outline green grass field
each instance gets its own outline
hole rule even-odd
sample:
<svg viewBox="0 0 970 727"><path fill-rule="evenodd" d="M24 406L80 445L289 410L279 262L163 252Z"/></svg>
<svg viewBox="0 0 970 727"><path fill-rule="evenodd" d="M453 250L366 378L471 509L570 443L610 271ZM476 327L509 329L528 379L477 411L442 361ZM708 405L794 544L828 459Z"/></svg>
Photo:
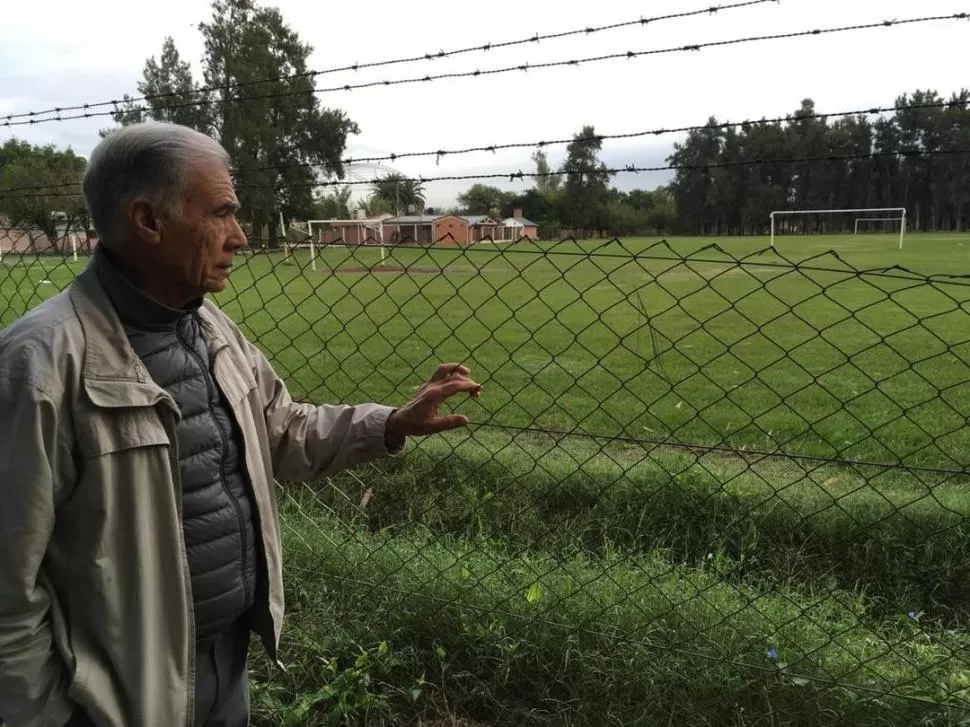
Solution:
<svg viewBox="0 0 970 727"><path fill-rule="evenodd" d="M391 250L381 269L377 249L324 249L311 270L308 252L245 255L218 301L269 356L296 396L317 401L404 401L440 361L462 361L485 386L483 398L454 404L473 421L470 430L412 444L408 457L345 473L331 482L282 485L290 617L284 643L288 674L273 676L257 656L254 701L258 724L857 725L970 725L970 436L966 422L970 407L970 235L909 235L902 251L892 236L780 237L774 252L763 238L646 240ZM84 263L6 257L0 265L3 323L68 283Z"/></svg>

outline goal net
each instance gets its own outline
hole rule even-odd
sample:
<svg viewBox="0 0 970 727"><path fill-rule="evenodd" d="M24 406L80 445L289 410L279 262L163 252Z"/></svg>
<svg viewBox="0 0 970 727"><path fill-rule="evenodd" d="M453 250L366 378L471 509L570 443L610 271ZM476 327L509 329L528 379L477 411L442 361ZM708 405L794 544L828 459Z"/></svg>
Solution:
<svg viewBox="0 0 970 727"><path fill-rule="evenodd" d="M901 230L905 220L905 216L891 216L889 217L863 217L855 219L854 230L854 235L858 235L861 233L867 233L880 234L897 233Z"/></svg>
<svg viewBox="0 0 970 727"><path fill-rule="evenodd" d="M884 226L893 221L892 234L898 233L899 248L902 249L906 231L906 208L854 208L852 209L818 210L778 210L770 213L771 246L774 247L776 236L785 232L806 233L810 232L819 234L848 232L850 219L852 222L852 234L858 234L865 225L876 222Z"/></svg>

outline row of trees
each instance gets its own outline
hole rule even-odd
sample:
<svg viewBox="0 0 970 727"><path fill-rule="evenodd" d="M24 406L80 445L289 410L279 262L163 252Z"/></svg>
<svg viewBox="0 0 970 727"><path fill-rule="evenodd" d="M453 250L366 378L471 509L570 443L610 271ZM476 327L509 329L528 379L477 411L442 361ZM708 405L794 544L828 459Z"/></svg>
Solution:
<svg viewBox="0 0 970 727"><path fill-rule="evenodd" d="M784 121L727 126L714 119L676 145L668 160L676 168L670 185L652 190L619 191L614 185L614 175L601 160L602 142L591 125L582 128L567 147L564 162L554 170L541 147L531 155L536 180L531 188L515 194L487 184L474 184L458 197L458 207L441 211L509 217L517 210L540 226L542 237L657 233L720 234L763 234L771 210L907 206L911 226L923 230L964 230L970 219L970 90L953 94L947 103L933 90L900 96L894 115L872 118L862 115L829 120L818 118L810 99ZM277 245L278 219L347 218L361 207L367 215L427 212L425 185L396 173L376 181L366 198L353 204L351 187L320 187L322 179L343 178L342 158L349 136L359 130L343 111L321 107L307 63L311 51L285 23L278 9L260 7L252 0L214 0L211 19L199 25L204 41L201 86L169 37L159 57L147 59L138 91L145 99L125 98L113 120L122 125L150 118L185 124L218 138L229 151L237 168L236 182L255 244ZM39 228L54 242L60 230L86 226L84 207L76 186L85 162L73 152L11 140L0 146L0 191L0 207L0 216L12 225ZM850 215L827 221L826 230L848 229L854 219Z"/></svg>
<svg viewBox="0 0 970 727"><path fill-rule="evenodd" d="M81 197L76 187L87 161L70 150L60 150L52 145L36 146L17 139L10 139L0 146L0 190L16 190L8 192L0 192L0 224L10 224L17 228L33 229L42 232L49 240L54 252L60 252L60 244L65 232L87 227L87 214Z"/></svg>
<svg viewBox="0 0 970 727"><path fill-rule="evenodd" d="M695 235L764 234L772 210L906 207L911 229L930 231L965 230L970 223L970 90L962 90L945 99L934 90L918 91L898 97L894 114L873 119L866 115L848 116L831 121L817 116L813 100L807 99L784 121L726 126L712 117L705 128L689 133L666 160L675 168L673 182L656 190L623 192L609 186L612 177L598 157L602 145L592 126L583 129L568 147L566 161L553 174L541 149L533 157L539 177L534 188L518 196L487 185L474 185L459 198L460 208L468 213L506 215L516 208L545 228L547 236L563 229L578 235L615 235L670 232ZM846 232L853 229L855 215L794 221L804 231Z"/></svg>
<svg viewBox="0 0 970 727"><path fill-rule="evenodd" d="M578 235L632 234L647 231L663 232L671 229L676 221L672 196L667 189L622 191L609 186L612 175L598 158L602 143L591 126L586 126L567 148L567 158L558 170L553 171L543 150L538 148L531 157L536 173L534 186L523 193L509 192L493 185L475 184L457 197L458 206L440 211L455 214L486 215L498 219L511 216L517 211L530 220L537 223L544 238L555 237L565 231ZM425 186L419 182L396 173L387 175L374 183L367 196L353 204L351 188L347 186L324 192L318 198L315 212L319 219L346 218L359 209L369 215L423 212L434 213L439 211L426 207Z"/></svg>
<svg viewBox="0 0 970 727"><path fill-rule="evenodd" d="M669 188L677 207L677 229L690 234L763 234L772 210L906 207L911 228L931 231L964 230L970 222L970 91L962 90L945 101L936 91L918 91L898 97L893 115L872 119L868 116L849 116L830 121L816 117L814 101L808 99L784 122L762 122L722 128L714 117L703 130L691 132L685 141L677 144L668 161L680 168ZM812 219L829 232L852 230L854 216L846 215ZM768 163L744 164L757 159Z"/></svg>

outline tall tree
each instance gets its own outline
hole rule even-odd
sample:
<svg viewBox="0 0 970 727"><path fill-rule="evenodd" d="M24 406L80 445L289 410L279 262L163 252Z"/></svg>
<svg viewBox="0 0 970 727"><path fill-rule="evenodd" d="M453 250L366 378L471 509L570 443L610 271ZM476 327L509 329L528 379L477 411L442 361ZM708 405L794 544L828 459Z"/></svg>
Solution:
<svg viewBox="0 0 970 727"><path fill-rule="evenodd" d="M949 97L950 105L946 112L946 138L943 145L944 150L952 153L943 157L945 183L941 184L936 193L943 197L947 208L947 215L944 221L946 228L964 232L970 219L970 154L965 152L970 149L970 90L963 89Z"/></svg>
<svg viewBox="0 0 970 727"><path fill-rule="evenodd" d="M301 41L276 8L262 8L250 0L215 0L212 20L199 26L205 42L204 70L206 83L214 89L214 130L237 164L237 184L244 209L248 208L256 235L281 212L287 217L306 217L313 211L313 184L323 177L343 178L342 156L349 135L360 132L358 126L339 110L321 108L307 64L312 48ZM276 247L275 225L269 225L269 246Z"/></svg>
<svg viewBox="0 0 970 727"><path fill-rule="evenodd" d="M500 216L503 210L513 195L496 187L479 183L473 185L458 197L458 202L464 213L475 215L483 215Z"/></svg>
<svg viewBox="0 0 970 727"><path fill-rule="evenodd" d="M121 124L135 123L148 118L185 125L208 134L212 121L208 102L210 93L194 81L190 64L182 60L172 37L168 36L164 41L159 60L152 56L145 63L142 80L137 84L138 93L145 98L139 102L133 102L130 96L125 95L122 109L112 117Z"/></svg>
<svg viewBox="0 0 970 727"><path fill-rule="evenodd" d="M238 193L257 244L261 243L264 229L269 231L268 245L277 246L278 227L274 222L281 212L286 218L310 216L314 208L313 188L318 181L343 177L342 156L349 135L359 133L359 127L340 110L322 108L307 63L313 48L301 41L276 8L263 8L252 0L214 0L211 19L198 25L204 41L203 68L204 90L193 81L190 65L181 59L171 38L166 39L159 61L147 60L139 92L151 95L145 111L129 100L114 118L123 125L147 118L183 123L216 136L233 158Z"/></svg>
<svg viewBox="0 0 970 727"><path fill-rule="evenodd" d="M659 234L665 234L670 231L674 231L677 225L677 217L674 196L668 188L663 186L657 188L650 193L651 199L646 218L647 227Z"/></svg>
<svg viewBox="0 0 970 727"><path fill-rule="evenodd" d="M567 147L567 157L561 169L565 179L560 212L562 222L572 228L597 232L601 234L609 228L607 209L610 174L605 166L597 157L602 148L602 139L597 136L593 126L585 126Z"/></svg>
<svg viewBox="0 0 970 727"><path fill-rule="evenodd" d="M873 175L871 182L876 207L888 207L902 205L905 200L905 191L902 186L901 169L901 158L898 156L902 148L902 141L900 131L893 117L883 117L876 120L873 126L873 135L874 151L881 155L872 163Z"/></svg>
<svg viewBox="0 0 970 727"><path fill-rule="evenodd" d="M535 186L538 192L550 198L555 193L559 190L562 182L562 175L553 173L546 154L542 148L537 148L532 155L531 159L535 165L537 174L536 179Z"/></svg>
<svg viewBox="0 0 970 727"><path fill-rule="evenodd" d="M714 225L714 211L717 201L712 191L716 181L712 171L705 166L719 160L722 148L723 132L717 128L718 121L712 117L705 128L689 132L685 142L674 143L674 151L667 159L671 165L683 167L677 171L671 188L675 198L678 211L685 221L690 234L706 234Z"/></svg>

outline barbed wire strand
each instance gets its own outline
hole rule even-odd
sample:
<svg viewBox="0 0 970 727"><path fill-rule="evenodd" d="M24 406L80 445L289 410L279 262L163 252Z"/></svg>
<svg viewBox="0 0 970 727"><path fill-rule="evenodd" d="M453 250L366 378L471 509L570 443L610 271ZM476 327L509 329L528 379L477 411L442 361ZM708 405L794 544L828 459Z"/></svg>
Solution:
<svg viewBox="0 0 970 727"><path fill-rule="evenodd" d="M479 152L494 152L513 149L538 148L575 143L580 144L632 139L709 130L723 130L751 125L781 123L787 121L798 123L811 120L823 120L864 115L875 115L912 109L926 110L965 106L968 102L956 100L946 102L874 107L835 112L804 114L788 114L784 116L753 118L741 121L732 121L666 128L662 127L642 131L608 134L597 134L587 137L575 137L525 142L519 142L446 150L438 150L418 152L393 153L382 156L366 157L349 157L341 161L347 165L388 161L394 162L406 158L437 157L438 161L447 156L454 156ZM307 164L302 166L323 166L320 164Z"/></svg>
<svg viewBox="0 0 970 727"><path fill-rule="evenodd" d="M512 73L582 65L621 59L630 59L682 52L698 52L705 49L776 40L781 40L925 23L968 19L970 14L965 12L954 14L922 17L902 20L888 20L872 23L758 36L749 36L740 38L641 51L628 51L582 58L531 64L526 63L492 69L447 73L402 79L376 81L357 84L349 84L313 90L314 94L342 92L378 87L386 88L451 79L475 78ZM22 121L5 121L0 126L9 127L110 116L120 113L132 113L153 111L149 106L135 106L113 111L97 112ZM227 101L194 101L163 106L156 110L174 110L212 103L226 104L292 97L307 94L310 90L300 90L234 98Z"/></svg>
<svg viewBox="0 0 970 727"><path fill-rule="evenodd" d="M702 164L675 164L652 166L639 166L632 164L621 167L593 168L582 168L577 170L549 172L523 172L452 175L406 177L396 180L402 182L427 183L443 181L469 181L483 179L503 179L511 182L528 178L542 178L577 175L612 175L626 173L637 173L771 165L843 161L920 156L940 156L970 154L970 149L940 149L940 150L881 152L772 159L735 160ZM353 185L371 185L381 182L381 177L367 180L347 180L288 185L279 185L293 188ZM240 188L260 188L266 185L240 185Z"/></svg>
<svg viewBox="0 0 970 727"><path fill-rule="evenodd" d="M779 4L781 0L744 0L739 2L708 6L694 10L668 14L597 26L588 26L568 31L543 34L538 33L526 38L495 43L487 43L446 51L442 50L423 54L379 61L360 63L325 69L265 78L233 84L204 86L185 93L202 94L217 91L229 91L267 83L274 83L346 72L355 72L367 69L443 59L476 52L482 52L582 35L588 35L639 26L644 27L651 24L668 20L681 19L708 14L713 15L725 10L737 9L769 3ZM155 100L178 96L183 92L171 92L68 106L59 106L44 110L15 113L0 117L8 121L74 111L88 110L121 104ZM207 99L199 103L208 103Z"/></svg>
<svg viewBox="0 0 970 727"><path fill-rule="evenodd" d="M925 156L950 156L970 154L970 149L936 149L932 150L903 150L888 152L874 152L851 154L830 154L814 156L767 159L734 160L699 164L673 164L653 166L639 166L632 164L621 167L583 168L567 171L545 172L522 172L475 173L458 175L424 176L395 178L396 182L418 183L422 184L445 181L502 180L512 182L529 178L535 179L576 175L608 175L685 170L683 171L739 167L865 160L869 159L902 158ZM362 186L379 184L385 179L376 177L368 179L281 184L237 184L235 189L293 189L344 186ZM52 197L77 197L78 193L54 192L48 193L17 195L0 195L0 200Z"/></svg>
<svg viewBox="0 0 970 727"><path fill-rule="evenodd" d="M498 151L528 148L542 148L573 143L584 144L711 130L724 130L739 127L788 122L794 124L814 120L828 120L834 118L846 118L912 110L924 110L958 108L967 108L968 100L959 99L931 103L907 104L832 112L803 114L796 112L783 116L752 118L740 121L729 121L677 127L662 127L641 131L544 140L475 146L446 150L442 149L391 154L368 157L348 157L341 160L341 164L349 165L389 161L393 162L406 158L437 157L436 164L444 157L486 152L493 153ZM326 166L326 163L303 163L249 167L233 167L233 173L280 171L298 168L314 168ZM29 185L0 189L0 193L17 191L49 189L67 189L80 186L80 181L51 184Z"/></svg>

